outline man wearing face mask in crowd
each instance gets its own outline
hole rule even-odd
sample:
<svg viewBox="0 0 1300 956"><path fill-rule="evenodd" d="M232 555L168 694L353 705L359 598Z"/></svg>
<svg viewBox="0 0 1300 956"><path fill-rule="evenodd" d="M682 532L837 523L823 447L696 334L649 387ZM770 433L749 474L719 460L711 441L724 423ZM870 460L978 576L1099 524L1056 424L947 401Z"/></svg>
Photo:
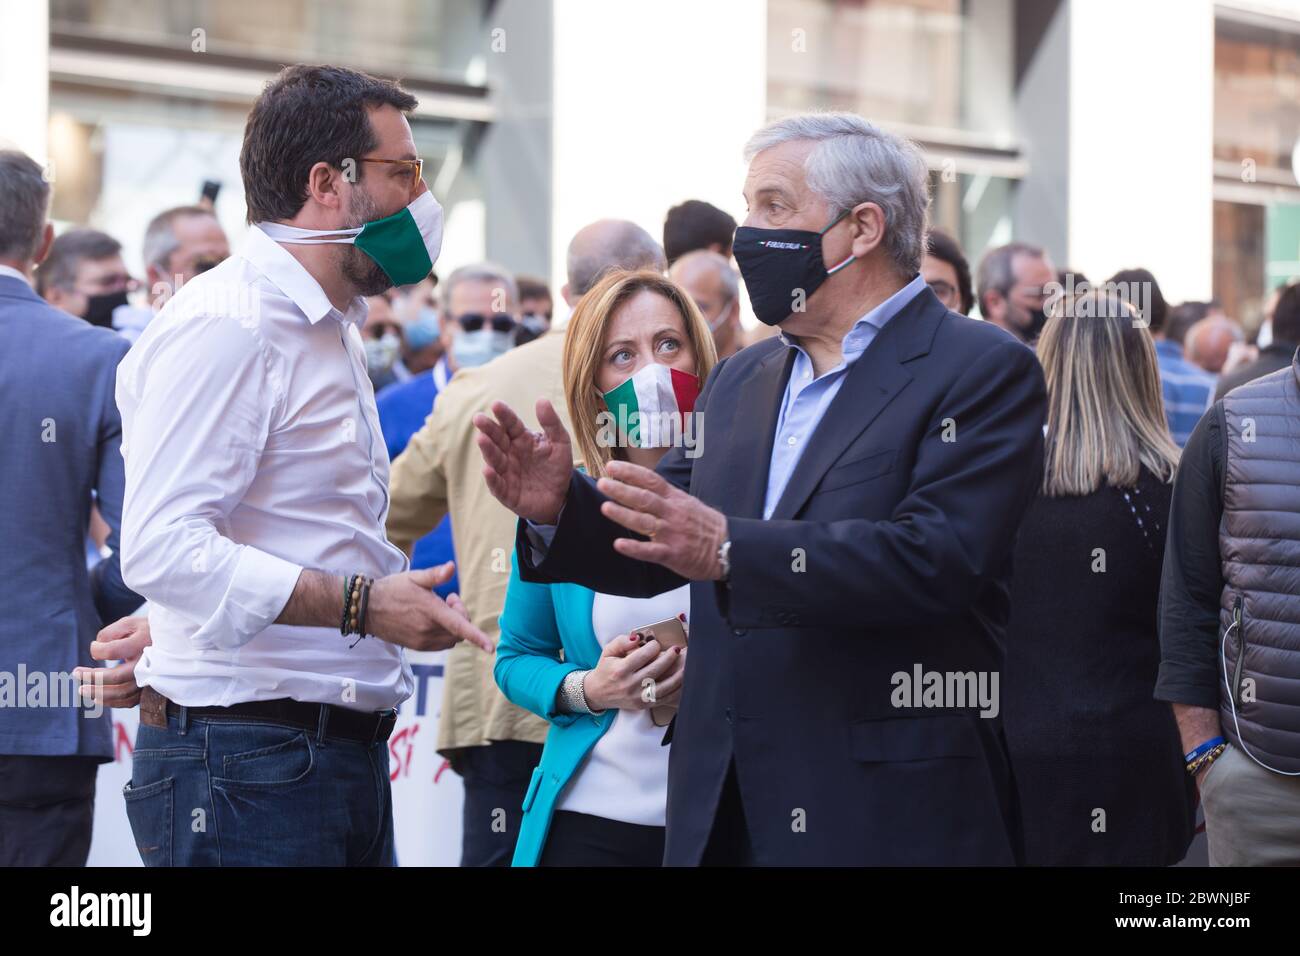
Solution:
<svg viewBox="0 0 1300 956"><path fill-rule="evenodd" d="M444 360L451 375L460 369L481 366L510 350L514 345L518 319L518 289L512 276L503 267L487 262L460 267L452 272L443 284L440 317Z"/></svg>
<svg viewBox="0 0 1300 956"><path fill-rule="evenodd" d="M691 296L709 326L720 359L726 358L743 348L745 344L740 320L739 277L727 259L718 253L706 250L698 250L684 254L670 266L669 277L684 287Z"/></svg>
<svg viewBox="0 0 1300 956"><path fill-rule="evenodd" d="M407 117L417 100L393 83L336 66L289 66L268 84L249 113L240 159L250 230L239 253L185 285L154 319L118 369L117 403L122 411L126 481L121 558L125 581L150 601L151 643L134 668L142 709L130 782L124 794L132 831L146 865L393 865L394 843L387 742L398 706L415 684L403 648L439 651L464 639L490 651L493 645L468 621L457 596L443 601L429 590L449 578L452 566L408 572L406 555L386 538L389 461L379 428L361 334L369 297L427 277L440 250L443 212L426 186ZM183 826L180 811L204 813L206 828Z"/></svg>
<svg viewBox="0 0 1300 956"><path fill-rule="evenodd" d="M539 337L551 328L553 301L549 288L546 283L535 277L521 275L516 277L520 301L520 321L515 333L515 345L522 345Z"/></svg>
<svg viewBox="0 0 1300 956"><path fill-rule="evenodd" d="M927 166L917 146L848 113L792 115L758 131L745 147L747 220L735 235L734 251L756 316L782 333L719 362L695 404L701 443L671 449L654 470L614 460L598 483L573 470L573 445L552 404L538 400L536 432L500 400L475 418L488 488L520 518L514 555L522 580L574 583L602 593L644 597L691 581L690 669L672 731L665 858L666 865L1007 865L1020 856L1009 762L999 719L968 700L925 714L919 692L899 692L917 671L996 674L1002 667L1013 536L1041 473L1046 389L1036 357L1004 331L947 310L920 277L929 197Z"/></svg>
<svg viewBox="0 0 1300 956"><path fill-rule="evenodd" d="M142 249L146 272L145 284L148 300L147 306L129 306L114 313L117 331L131 342L135 341L149 322L183 284L225 260L230 254L228 238L211 209L201 206L181 206L166 210L154 217L147 226Z"/></svg>
<svg viewBox="0 0 1300 956"><path fill-rule="evenodd" d="M983 318L1009 332L1026 345L1032 346L1036 341L1046 321L1045 305L1048 293L1044 288L1056 280L1056 272L1049 257L1043 249L1026 243L1014 242L987 251L979 266L976 280L978 304Z"/></svg>
<svg viewBox="0 0 1300 956"><path fill-rule="evenodd" d="M106 233L91 229L75 229L64 233L55 239L45 260L36 271L36 291L51 305L99 327L115 328L115 315L128 306L128 294L138 286L123 261L121 244Z"/></svg>
<svg viewBox="0 0 1300 956"><path fill-rule="evenodd" d="M403 331L396 317L389 294L367 296L368 315L361 331L366 354L367 371L376 393L398 381L395 371L403 345Z"/></svg>
<svg viewBox="0 0 1300 956"><path fill-rule="evenodd" d="M405 290L405 294L397 299L394 308L403 330L403 351L401 359L393 365L398 384L411 380L434 368L443 356L440 315L436 290L439 282L437 275L431 272L424 280Z"/></svg>

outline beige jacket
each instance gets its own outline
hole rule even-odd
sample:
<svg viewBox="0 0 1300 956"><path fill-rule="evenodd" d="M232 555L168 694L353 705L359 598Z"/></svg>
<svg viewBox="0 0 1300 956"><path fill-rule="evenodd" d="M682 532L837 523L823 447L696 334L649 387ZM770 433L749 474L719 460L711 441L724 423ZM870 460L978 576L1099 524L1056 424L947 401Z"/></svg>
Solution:
<svg viewBox="0 0 1300 956"><path fill-rule="evenodd" d="M541 396L550 399L569 431L571 427L562 387L563 331L552 331L482 366L459 371L436 399L433 412L392 465L387 533L390 540L409 554L415 541L430 531L450 511L461 595L473 623L495 640L512 564L516 519L490 493L482 476L483 460L476 444L472 417L498 399L513 408L530 428L538 428L534 407ZM508 702L493 682L493 656L462 642L447 654L437 747L440 752L506 739L542 743L550 726L546 721Z"/></svg>

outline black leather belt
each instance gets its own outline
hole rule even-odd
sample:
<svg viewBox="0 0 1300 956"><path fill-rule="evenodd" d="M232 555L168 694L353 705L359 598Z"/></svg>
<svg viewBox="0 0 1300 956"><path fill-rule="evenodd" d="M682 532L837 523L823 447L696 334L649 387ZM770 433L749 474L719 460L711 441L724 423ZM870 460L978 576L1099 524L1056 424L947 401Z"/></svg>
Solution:
<svg viewBox="0 0 1300 956"><path fill-rule="evenodd" d="M240 703L225 707L211 706L182 708L148 686L141 691L141 722L155 727L166 727L166 716L179 717L182 709L186 711L188 717L218 720L259 720L296 727L313 732L320 728L324 711L325 737L343 739L367 744L387 741L395 725L396 711L373 713L353 710L335 705L302 702L289 699L281 699Z"/></svg>

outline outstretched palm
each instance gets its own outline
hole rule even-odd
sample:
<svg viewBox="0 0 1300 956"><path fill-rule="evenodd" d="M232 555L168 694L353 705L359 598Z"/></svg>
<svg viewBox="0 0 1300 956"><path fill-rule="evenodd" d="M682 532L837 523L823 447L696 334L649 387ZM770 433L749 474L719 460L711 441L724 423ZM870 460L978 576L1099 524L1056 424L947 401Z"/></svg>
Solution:
<svg viewBox="0 0 1300 956"><path fill-rule="evenodd" d="M489 489L502 504L517 515L540 524L555 524L564 501L573 468L573 458L570 438L549 401L541 398L536 407L541 432L530 431L508 405L496 401L491 408L494 418L482 413L475 415L473 421L479 432L477 442L486 464L483 473Z"/></svg>

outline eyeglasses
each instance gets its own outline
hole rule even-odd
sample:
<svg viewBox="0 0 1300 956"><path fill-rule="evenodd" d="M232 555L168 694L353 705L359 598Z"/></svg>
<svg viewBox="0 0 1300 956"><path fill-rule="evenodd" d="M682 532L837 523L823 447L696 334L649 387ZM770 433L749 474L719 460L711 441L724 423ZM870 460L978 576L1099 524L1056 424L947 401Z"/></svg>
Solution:
<svg viewBox="0 0 1300 956"><path fill-rule="evenodd" d="M391 159L369 158L362 157L359 162L402 166L412 171L413 175L410 181L412 187L422 179L423 159Z"/></svg>
<svg viewBox="0 0 1300 956"><path fill-rule="evenodd" d="M516 320L511 316L503 314L495 314L490 317L479 314L466 314L453 318L465 332L473 332L482 329L485 324L489 322L493 331L500 332L512 332L517 324Z"/></svg>
<svg viewBox="0 0 1300 956"><path fill-rule="evenodd" d="M957 291L955 287L949 283L943 280L934 280L927 283L930 288L940 300L946 302L956 297Z"/></svg>

